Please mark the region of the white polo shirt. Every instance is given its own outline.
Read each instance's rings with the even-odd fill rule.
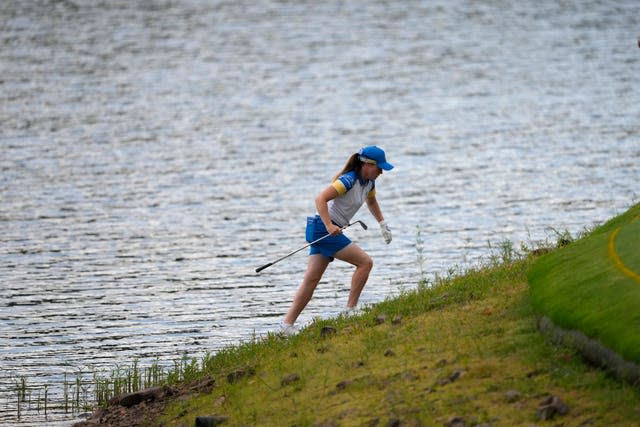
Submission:
[[[365,201],[367,197],[371,198],[375,197],[375,180],[365,180],[357,176],[356,171],[350,171],[338,177],[331,185],[337,190],[339,196],[329,201],[328,204],[329,215],[332,221],[343,227],[347,225]]]

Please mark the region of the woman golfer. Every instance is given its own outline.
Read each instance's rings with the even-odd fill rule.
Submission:
[[[373,261],[367,253],[343,234],[341,228],[347,225],[365,201],[370,212],[379,223],[382,235],[387,244],[391,242],[392,234],[384,219],[381,209],[376,198],[375,179],[385,171],[394,168],[386,160],[384,151],[376,146],[367,146],[351,156],[344,167],[333,180],[332,184],[319,193],[315,200],[317,215],[307,218],[306,241],[311,242],[327,234],[332,235],[311,246],[307,268],[302,282],[296,293],[292,304],[281,325],[282,333],[289,335],[297,332],[294,323],[311,298],[315,289],[329,264],[335,258],[350,263],[356,267],[352,277],[347,309],[353,309],[356,305],[373,266]]]

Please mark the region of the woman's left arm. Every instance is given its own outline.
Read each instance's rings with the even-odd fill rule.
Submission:
[[[367,197],[367,205],[370,211],[374,217],[378,222],[380,226],[381,233],[386,243],[389,244],[392,239],[392,235],[391,231],[389,227],[386,223],[380,207],[375,196]]]
[[[380,207],[375,196],[371,196],[373,197],[367,197],[366,200],[367,206],[369,210],[374,217],[379,223],[385,220]]]

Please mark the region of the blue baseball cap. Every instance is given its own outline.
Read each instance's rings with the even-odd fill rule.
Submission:
[[[376,164],[380,168],[387,171],[393,169],[394,166],[386,161],[385,152],[380,148],[376,146],[366,146],[359,151],[360,160],[366,163]]]

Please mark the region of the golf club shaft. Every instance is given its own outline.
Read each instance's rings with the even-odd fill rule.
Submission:
[[[284,256],[272,262],[266,264],[256,269],[255,272],[258,273],[263,270],[299,252],[320,241],[330,236],[330,233],[323,236]],[[354,224],[359,223],[366,231],[367,227],[362,221],[357,221],[348,224],[340,229],[342,231]]]

